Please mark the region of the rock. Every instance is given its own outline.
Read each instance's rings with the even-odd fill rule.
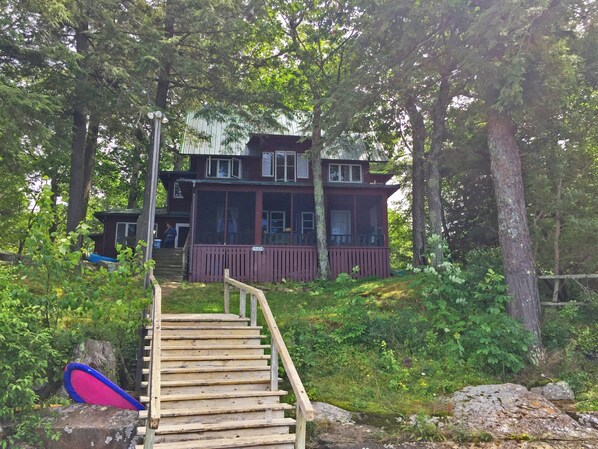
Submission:
[[[530,390],[534,393],[540,394],[550,401],[573,401],[575,398],[574,394],[571,388],[568,383],[564,381],[554,383],[550,383],[544,386],[535,387]]]
[[[85,364],[99,371],[111,380],[116,381],[117,379],[116,358],[114,348],[111,342],[95,340],[88,340],[76,347],[73,356],[73,361]]]
[[[319,402],[311,402],[315,412],[315,421],[326,421],[339,423],[344,424],[354,424],[353,418],[351,412],[345,410],[327,403]]]
[[[49,416],[45,418],[50,424],[52,431],[60,431],[61,435],[59,441],[46,441],[45,449],[64,449],[83,448],[106,449],[131,449],[137,442],[136,429],[139,420],[137,411],[127,410],[110,407],[84,404],[74,404],[67,407],[61,407],[53,410]]]
[[[577,418],[578,422],[582,425],[586,427],[589,427],[598,430],[598,412],[588,412],[586,413],[580,413]]]
[[[592,441],[592,444],[598,445],[598,433],[594,430],[583,427],[569,416],[561,411],[545,398],[538,394],[530,392],[524,386],[513,384],[502,384],[467,387],[453,395],[452,400],[454,404],[454,424],[472,432],[486,432],[492,435],[495,439],[504,440],[532,440],[541,441],[560,440],[566,442],[576,441],[579,448],[584,447],[579,441]]]

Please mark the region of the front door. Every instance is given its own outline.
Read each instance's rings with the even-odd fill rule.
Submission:
[[[177,233],[175,241],[175,248],[180,248],[184,247],[189,231],[189,224],[187,223],[177,223],[176,225],[176,229]]]

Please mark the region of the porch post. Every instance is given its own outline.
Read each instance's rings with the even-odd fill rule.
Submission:
[[[191,236],[190,240],[190,244],[188,250],[190,252],[190,256],[188,258],[188,269],[187,278],[193,280],[193,261],[194,247],[196,235],[195,233],[197,216],[196,212],[197,204],[197,195],[196,186],[194,182],[192,185],[192,201],[191,205],[190,228]]]
[[[357,195],[353,194],[353,223],[352,238],[352,242],[353,246],[357,246],[359,245],[357,233],[357,205],[356,196]]]
[[[384,247],[388,247],[389,243],[388,230],[388,203],[387,205],[388,198],[388,194],[381,194],[381,206],[382,220],[382,224],[384,235]]]
[[[262,224],[263,202],[263,191],[259,189],[256,193],[255,216],[255,220],[254,239],[255,245],[262,246]]]

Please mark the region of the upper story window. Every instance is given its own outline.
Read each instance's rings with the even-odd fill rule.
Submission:
[[[235,178],[239,179],[241,176],[241,161],[235,158],[229,159],[217,158],[213,158],[209,157],[207,161],[207,177],[222,178]]]
[[[296,159],[296,152],[292,151],[278,151],[274,152],[266,152],[262,153],[262,177],[274,177],[276,181],[289,182],[294,182],[297,176],[296,172],[297,168]]]
[[[297,158],[297,178],[300,179],[305,179],[309,178],[309,162],[306,156],[307,155],[300,154]]]
[[[362,169],[361,165],[345,164],[332,164],[332,162],[329,166],[329,182],[347,182],[358,183],[362,182]]]
[[[173,184],[173,198],[175,198],[179,199],[183,198],[182,190],[179,182],[175,181]]]

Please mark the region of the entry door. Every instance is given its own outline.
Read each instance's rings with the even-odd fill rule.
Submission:
[[[189,231],[189,224],[185,223],[178,223],[176,224],[176,228],[177,234],[175,240],[175,246],[176,248],[180,248],[184,247]]]

